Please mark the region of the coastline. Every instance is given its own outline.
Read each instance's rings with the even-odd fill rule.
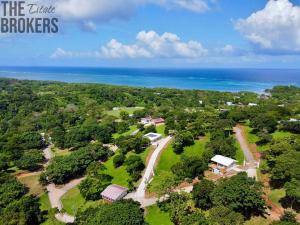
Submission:
[[[165,88],[187,90],[202,90],[228,92],[235,92],[248,91],[262,94],[266,89],[270,89],[275,86],[282,85],[288,86],[289,85],[300,86],[300,69],[289,70],[279,69],[281,70],[271,69],[177,69],[123,69],[101,68],[50,67],[14,67],[8,68],[0,67],[0,77],[3,78],[25,80],[54,81],[70,83],[79,83],[104,84],[118,86],[122,86],[146,88]]]

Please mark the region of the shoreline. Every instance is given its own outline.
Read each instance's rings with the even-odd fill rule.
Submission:
[[[176,90],[193,91],[201,91],[218,92],[222,92],[226,93],[226,92],[230,93],[249,92],[255,93],[260,95],[262,94],[266,94],[266,90],[268,89],[272,89],[274,87],[279,85],[274,85],[269,87],[265,89],[257,90],[250,90],[246,89],[242,90],[236,90],[216,89],[209,89],[201,88],[203,89],[193,88],[187,88],[164,86],[142,86],[138,85],[122,84],[109,83],[99,82],[94,82],[74,81],[70,82],[70,81],[44,79],[24,78],[15,77],[7,76],[1,76],[0,74],[0,79],[14,80],[25,81],[30,81],[53,82],[70,84],[74,84],[99,85],[103,85],[119,87],[137,88],[156,89],[168,89],[172,90],[172,89]],[[300,85],[292,85],[295,86],[300,87]],[[288,85],[282,85],[285,86],[290,86]]]

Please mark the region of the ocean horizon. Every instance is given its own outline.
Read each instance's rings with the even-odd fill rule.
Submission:
[[[243,91],[250,91],[260,93],[277,85],[291,85],[300,86],[300,69],[162,69],[140,68],[106,68],[84,67],[0,67],[0,77],[5,78],[13,78],[27,80],[58,81],[72,83],[96,83],[116,85],[121,85],[138,87],[159,88],[194,89],[201,90],[209,90],[234,92]]]

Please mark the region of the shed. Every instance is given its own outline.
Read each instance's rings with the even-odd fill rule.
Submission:
[[[105,190],[101,193],[102,198],[107,201],[112,202],[120,200],[127,195],[127,193],[128,189],[115,184],[110,184],[112,185],[107,186]]]
[[[145,135],[143,136],[147,138],[152,142],[154,142],[159,140],[160,138],[161,140],[162,135],[161,135],[157,133],[148,133]]]
[[[215,155],[212,159],[211,157],[211,161],[215,163],[218,163],[216,164],[227,168],[228,168],[233,166],[237,164],[236,163],[237,161],[231,158],[220,155]]]

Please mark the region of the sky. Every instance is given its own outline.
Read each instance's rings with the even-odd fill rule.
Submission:
[[[59,20],[59,32],[55,34],[0,34],[0,66],[64,66],[107,67],[194,68],[300,68],[300,0],[31,0],[25,0],[29,4],[35,2],[40,5],[55,5],[55,15]]]

